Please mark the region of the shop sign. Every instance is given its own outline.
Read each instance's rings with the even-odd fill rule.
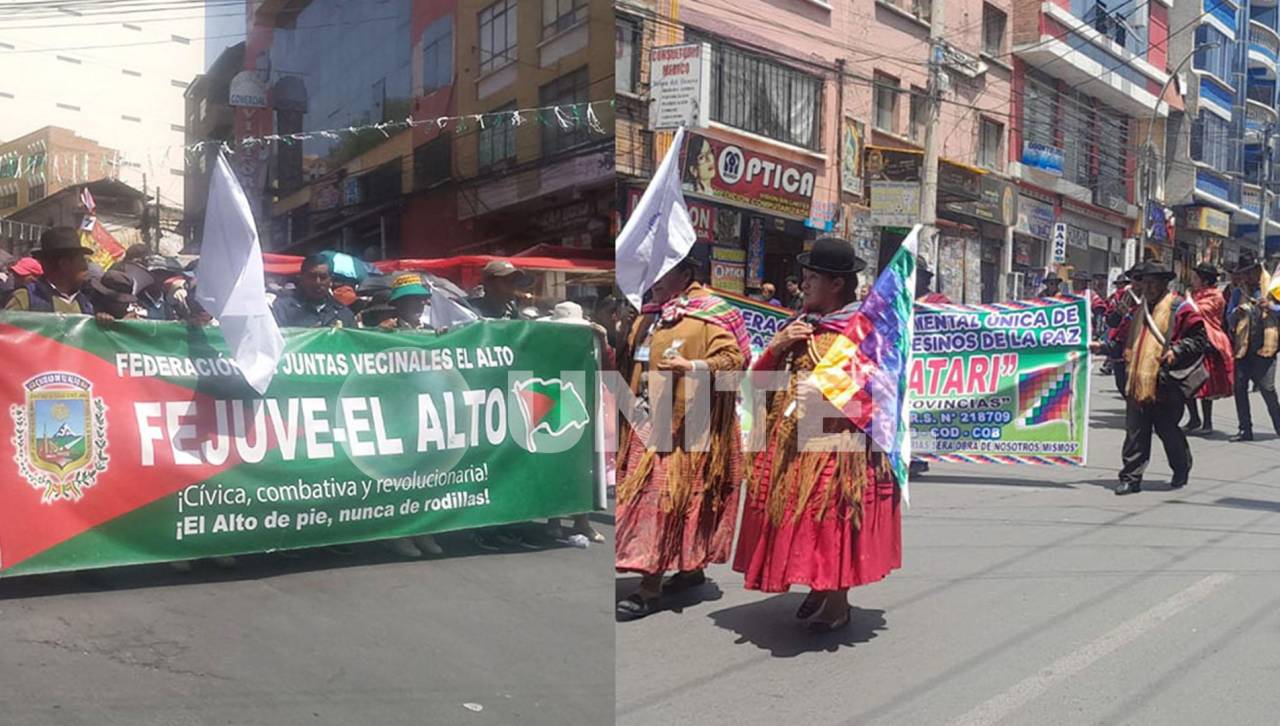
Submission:
[[[1023,145],[1021,164],[1060,176],[1063,172],[1064,162],[1064,152],[1061,148],[1049,145],[1026,141]]]
[[[1069,247],[1079,249],[1089,249],[1089,232],[1082,228],[1068,224],[1066,225],[1067,235],[1067,243]]]
[[[804,223],[805,227],[825,232],[830,232],[834,229],[836,217],[838,213],[838,205],[831,202],[823,202],[815,199],[811,207],[810,212]]]
[[[1105,251],[1110,251],[1110,242],[1111,238],[1107,235],[1094,232],[1088,232],[1088,247]]]
[[[711,243],[717,239],[717,211],[715,205],[690,199],[685,201],[695,233],[697,242]],[[639,188],[629,188],[628,193],[628,216],[633,213],[643,195],[644,190]]]
[[[1052,241],[1052,261],[1056,264],[1065,264],[1067,257],[1068,233],[1068,225],[1064,223],[1055,223]]]
[[[1199,206],[1186,209],[1186,226],[1191,229],[1198,230],[1225,237],[1229,235],[1230,229],[1230,218],[1228,214],[1212,207]]]
[[[234,107],[257,108],[267,108],[267,91],[258,71],[246,70],[235,75],[232,79],[229,88],[228,105]]]
[[[650,128],[658,130],[671,130],[683,126],[699,128],[707,126],[710,106],[710,85],[709,76],[711,65],[710,46],[702,43],[687,44],[656,47],[652,49],[650,61]]]
[[[847,194],[862,196],[864,192],[863,169],[864,128],[862,123],[845,117],[843,129],[843,148],[841,161],[842,171],[842,191]]]
[[[684,155],[684,187],[686,191],[723,200],[729,203],[799,219],[806,218],[810,210],[816,177],[814,169],[728,143],[691,133]]]
[[[973,202],[954,202],[945,204],[944,208],[952,213],[971,217],[1003,226],[1011,226],[1017,221],[1018,197],[1012,184],[991,175],[985,175],[980,178],[980,200]]]
[[[360,204],[362,201],[361,187],[359,177],[353,176],[348,176],[343,183],[343,202],[344,206],[352,206]]]
[[[1056,221],[1053,205],[1024,195],[1019,195],[1017,210],[1017,222],[1015,226],[1016,231],[1023,234],[1045,240],[1051,239]]]
[[[921,180],[923,159],[923,154],[919,152],[881,147],[868,147],[866,159],[867,178],[873,182],[880,181],[917,182]],[[938,204],[979,201],[981,180],[984,174],[971,168],[941,159],[938,170]]]
[[[873,181],[871,185],[871,221],[873,225],[883,227],[911,227],[919,218],[920,194],[920,184],[915,182]]]
[[[748,223],[746,284],[751,288],[758,288],[763,284],[765,268],[765,246],[764,219],[760,217],[752,217]]]
[[[712,287],[730,292],[741,294],[745,292],[746,250],[722,247],[717,245],[712,247],[712,252],[710,282]]]

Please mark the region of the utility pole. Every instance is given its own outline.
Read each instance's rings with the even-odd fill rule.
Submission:
[[[1259,231],[1259,250],[1257,260],[1266,260],[1266,249],[1267,227],[1270,216],[1270,192],[1271,170],[1273,149],[1272,148],[1273,126],[1269,124],[1263,128],[1263,145],[1262,171],[1260,183],[1262,191]]]
[[[942,100],[943,69],[942,65],[945,53],[944,33],[945,17],[945,0],[933,0],[931,12],[929,41],[928,122],[926,128],[920,203],[920,219],[924,240],[919,249],[922,253],[928,251],[936,276],[938,272],[936,215],[937,209],[940,119]]]

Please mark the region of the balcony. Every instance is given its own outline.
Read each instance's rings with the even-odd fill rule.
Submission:
[[[1256,216],[1260,215],[1262,200],[1262,188],[1258,185],[1245,183],[1242,188],[1241,207],[1246,213]]]
[[[1032,35],[1023,34],[1012,51],[1025,62],[1124,113],[1144,117],[1156,106],[1156,95],[1168,78],[1167,74],[1125,46],[1138,47],[1133,38],[1125,36],[1125,45],[1116,42],[1115,36],[1099,32],[1093,25],[1053,2],[1043,2],[1040,7],[1039,25]],[[1205,0],[1211,7],[1223,0]],[[1168,110],[1161,106],[1162,114]]]
[[[1260,130],[1268,125],[1273,125],[1280,121],[1274,106],[1255,100],[1250,93],[1251,97],[1247,99],[1246,110],[1246,120],[1245,125],[1247,130],[1254,131]]]
[[[1251,20],[1249,24],[1248,39],[1248,62],[1249,68],[1263,71],[1262,77],[1274,79],[1276,75],[1277,65],[1280,61],[1280,37],[1275,30],[1255,20]],[[1250,74],[1256,77],[1257,74]]]

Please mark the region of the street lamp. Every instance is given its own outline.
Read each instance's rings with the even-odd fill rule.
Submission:
[[[1163,98],[1170,84],[1177,76],[1183,68],[1198,52],[1219,47],[1222,43],[1216,41],[1199,45],[1187,54],[1174,69],[1161,87],[1149,120],[1146,137],[1142,151],[1142,162],[1143,170],[1139,177],[1142,184],[1142,195],[1140,230],[1140,244],[1144,249],[1148,238],[1147,230],[1151,189],[1151,174],[1155,153],[1152,136],[1160,105],[1163,103]]]

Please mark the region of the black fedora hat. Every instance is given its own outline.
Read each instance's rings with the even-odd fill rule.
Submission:
[[[93,250],[82,245],[79,233],[75,228],[65,226],[48,229],[41,235],[38,248],[32,251],[32,255],[38,259],[70,254],[79,254],[90,255],[95,254]]]
[[[1146,260],[1132,267],[1128,274],[1133,280],[1139,280],[1149,277],[1156,277],[1171,280],[1176,277],[1176,273],[1172,270],[1152,260]]]
[[[1216,282],[1220,276],[1220,272],[1216,266],[1206,263],[1201,263],[1192,268],[1194,272],[1200,276],[1204,280],[1209,283]]]
[[[1236,266],[1232,270],[1232,274],[1239,274],[1249,272],[1255,269],[1260,268],[1261,264],[1259,260],[1252,256],[1247,254],[1241,256],[1237,262]]]
[[[134,304],[137,300],[133,293],[135,283],[127,272],[117,269],[107,270],[102,276],[91,280],[90,285],[93,291],[97,294],[123,304]]]
[[[846,240],[832,237],[825,237],[815,240],[810,251],[797,255],[797,263],[803,268],[830,275],[845,275],[854,274],[866,268],[866,262],[856,256],[852,243]]]

